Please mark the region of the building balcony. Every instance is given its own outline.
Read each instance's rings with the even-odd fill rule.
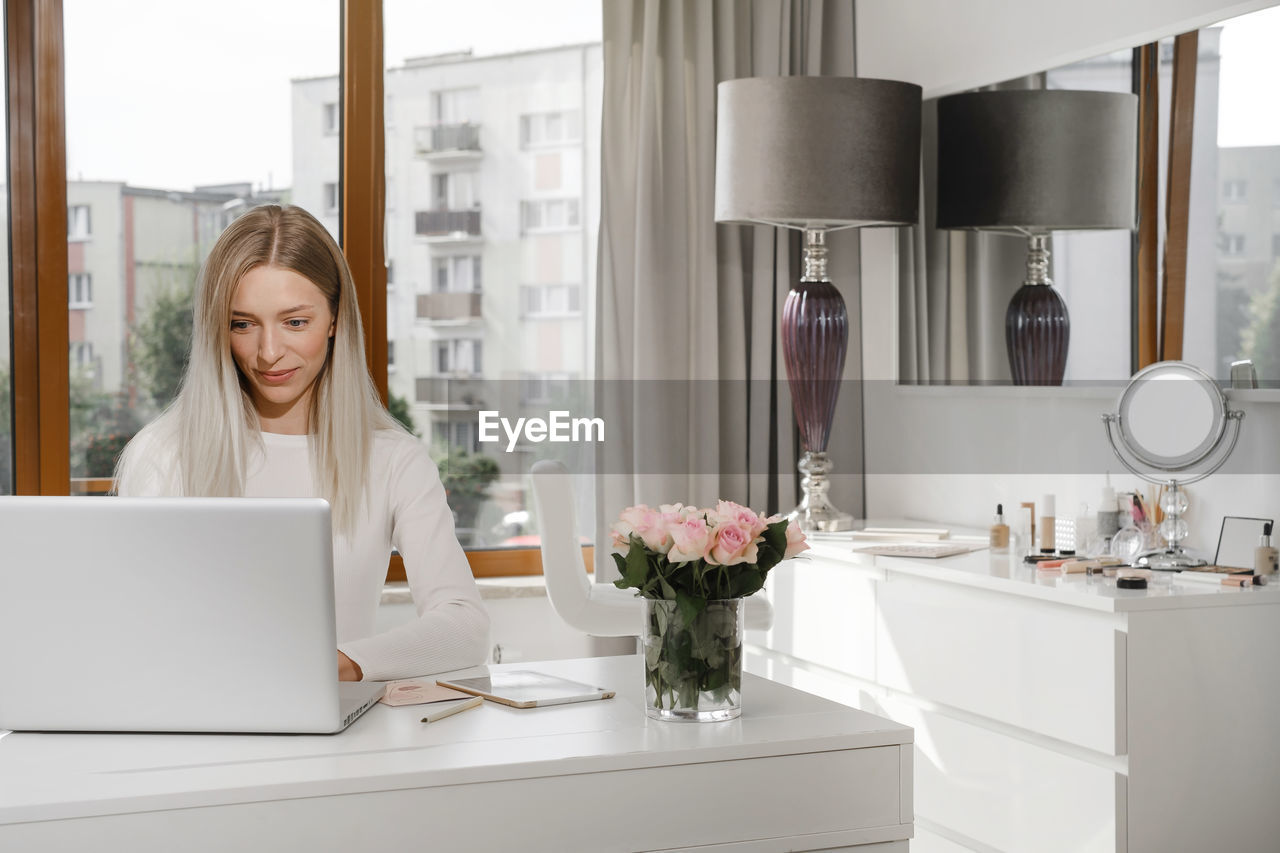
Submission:
[[[481,211],[477,208],[462,210],[436,210],[415,212],[415,234],[432,242],[473,242],[481,239]]]
[[[479,159],[483,154],[480,146],[479,125],[471,123],[443,124],[414,127],[414,144],[417,157],[433,161],[459,161]]]
[[[454,323],[480,319],[482,315],[481,310],[481,294],[477,292],[459,292],[455,293],[431,293],[417,295],[416,319],[437,323]]]
[[[478,375],[439,375],[441,376],[417,377],[415,383],[415,392],[416,402],[432,410],[465,411],[472,411],[484,408],[485,382]]]

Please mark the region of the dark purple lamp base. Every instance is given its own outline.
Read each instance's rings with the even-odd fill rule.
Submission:
[[[833,467],[826,451],[840,388],[848,343],[848,317],[844,299],[825,275],[826,249],[822,232],[806,231],[805,276],[791,287],[783,309],[781,324],[782,349],[797,425],[805,451],[797,467],[802,473],[802,501],[787,517],[797,522],[801,530],[830,532],[851,529],[853,517],[833,506],[827,496],[830,484],[827,478]]]
[[[1069,315],[1064,301],[1051,285],[1027,283],[1020,287],[1010,302],[1006,314],[1006,344],[1014,385],[1043,385],[1058,386],[1062,384],[1066,365],[1070,330]]]
[[[784,305],[781,323],[781,337],[784,361],[797,424],[806,451],[823,452],[827,447],[847,351],[848,321],[845,301],[830,281],[800,281],[792,285]]]

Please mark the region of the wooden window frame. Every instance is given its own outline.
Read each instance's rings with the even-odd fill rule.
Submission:
[[[92,494],[110,490],[110,479],[70,480],[69,367],[65,73],[62,0],[9,0],[5,3],[10,255],[12,298],[12,345],[14,494],[24,495]],[[384,252],[384,85],[382,0],[341,0],[340,117],[341,243],[356,282],[368,365],[380,396],[387,400],[386,271]],[[541,574],[540,551],[531,549],[469,552],[475,575]],[[397,557],[389,567],[390,576],[396,573]]]

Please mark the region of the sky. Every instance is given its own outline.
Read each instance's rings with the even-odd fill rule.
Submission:
[[[247,181],[260,186],[288,186],[291,181],[290,79],[338,73],[338,0],[227,0],[198,4],[165,0],[65,0],[67,79],[68,173],[71,179],[124,181],[137,186],[187,190],[195,185]],[[385,56],[392,67],[409,57],[472,49],[477,56],[600,39],[601,0],[384,0]],[[1280,6],[1225,23],[1222,39],[1219,145],[1280,145],[1280,111],[1271,107],[1280,75]]]
[[[200,4],[170,0],[64,0],[68,174],[71,179],[125,181],[136,186],[186,190],[201,184],[241,182],[282,187],[291,183],[291,78],[336,75],[339,65],[339,3],[335,0],[225,0]],[[384,0],[384,52],[389,66],[402,65],[404,58],[469,49],[480,55],[600,40],[601,0]]]
[[[1221,62],[1220,69],[1219,129],[1218,142],[1220,147],[1280,145],[1280,110],[1276,106],[1276,91],[1280,86],[1280,6],[1266,9],[1225,22],[1220,41]]]

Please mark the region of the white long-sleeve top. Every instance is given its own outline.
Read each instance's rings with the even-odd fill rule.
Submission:
[[[366,475],[371,486],[352,537],[335,532],[333,545],[337,647],[360,667],[365,681],[405,678],[481,664],[487,656],[489,620],[456,533],[437,468],[422,445],[406,433],[381,429],[375,434]],[[306,435],[261,434],[263,454],[253,453],[247,466],[245,497],[317,497]],[[401,554],[418,618],[376,635],[374,625],[392,546]],[[146,471],[123,471],[118,484],[121,496],[169,495],[174,453],[148,445],[134,458],[147,460]],[[145,431],[136,440],[159,439]]]

